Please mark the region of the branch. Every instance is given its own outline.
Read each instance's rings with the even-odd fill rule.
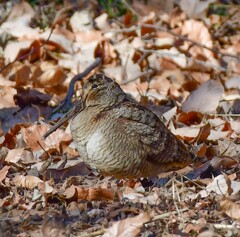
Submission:
[[[226,56],[234,58],[240,61],[240,57],[232,54],[224,53],[220,52],[219,50],[215,48],[211,48],[195,41],[188,38],[182,35],[178,34],[174,32],[173,31],[161,26],[158,26],[150,24],[141,24],[139,25],[130,27],[130,28],[117,29],[111,30],[109,31],[116,33],[128,33],[133,32],[142,27],[149,28],[162,31],[167,32],[172,35],[182,40],[190,42],[194,45],[207,49],[217,54],[222,56]]]
[[[96,60],[81,73],[74,76],[71,81],[69,87],[68,92],[65,98],[58,106],[58,107],[53,110],[53,113],[55,113],[64,107],[68,108],[69,107],[72,105],[71,100],[74,93],[74,86],[76,81],[79,81],[83,79],[83,77],[87,76],[89,73],[99,65],[100,65],[102,61],[101,58],[96,58]]]
[[[65,98],[58,107],[54,110],[55,112],[59,110],[63,107],[65,106],[68,107],[71,105],[71,99],[74,92],[74,85],[76,81],[78,81],[82,80],[82,78],[86,76],[95,68],[102,62],[101,58],[96,58],[96,60],[87,68],[81,73],[74,76],[71,81],[69,87],[68,93]],[[45,139],[52,133],[58,129],[61,125],[75,116],[82,111],[83,107],[82,100],[77,100],[75,104],[70,110],[69,112],[68,112],[54,125],[43,135],[44,140]]]
[[[152,28],[150,29],[155,29],[167,32],[180,39],[183,40],[191,42],[192,44],[209,50],[213,52],[222,56],[226,56],[230,57],[235,58],[240,61],[240,57],[232,54],[225,53],[221,53],[218,49],[214,48],[211,48],[195,41],[188,38],[182,35],[180,35],[176,33],[171,30],[164,28],[166,27],[151,25],[153,24],[141,24],[141,27]]]

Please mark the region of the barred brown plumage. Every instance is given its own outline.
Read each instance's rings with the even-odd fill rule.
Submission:
[[[89,78],[84,84],[82,96],[82,106],[81,111],[76,114],[76,109],[71,125],[71,132],[77,149],[85,162],[105,175],[111,175],[117,178],[133,178],[154,176],[162,172],[180,169],[186,166],[192,162],[191,155],[182,142],[171,133],[154,113],[136,102],[129,100],[124,92],[116,82],[102,74],[97,74]]]

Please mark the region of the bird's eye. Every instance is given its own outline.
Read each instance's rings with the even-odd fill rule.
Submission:
[[[98,87],[98,85],[97,84],[93,84],[92,87],[92,89],[94,89]]]

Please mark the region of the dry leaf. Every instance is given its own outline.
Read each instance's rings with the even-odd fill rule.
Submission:
[[[28,176],[20,175],[16,175],[13,180],[13,182],[17,187],[21,187],[29,189],[32,189],[38,186],[38,184],[40,184],[44,182],[39,178],[35,176],[26,175]]]
[[[200,194],[202,198],[206,197],[212,192],[213,192],[219,195],[225,195],[229,192],[228,191],[229,188],[225,178],[224,175],[220,175],[216,177],[215,177],[213,181],[205,188],[205,190],[200,191],[199,194]],[[231,181],[231,187],[233,191],[233,195],[234,194],[240,191],[240,182],[236,181]]]
[[[205,46],[211,48],[213,47],[213,43],[208,29],[204,24],[203,22],[191,19],[186,21],[185,21],[182,27],[181,28],[181,34],[196,42],[200,43]],[[207,49],[197,46],[192,46],[191,42],[185,41],[183,46],[180,47],[185,50],[189,53],[196,58],[199,56],[201,56],[205,58],[211,62],[213,64],[217,66],[219,64],[217,60],[213,57],[213,52]]]
[[[1,99],[0,100],[0,109],[5,108],[14,107],[15,105],[13,98],[15,93],[16,95],[16,89],[15,89],[11,87],[3,86],[5,87],[1,87],[0,94]]]
[[[91,31],[93,28],[93,22],[92,15],[89,9],[84,9],[86,10],[76,11],[70,19],[70,24],[74,33],[84,31]]]
[[[139,215],[135,217],[129,218],[116,222],[104,233],[103,237],[132,237],[137,236],[140,232],[142,225],[150,220],[150,215],[146,213],[140,213]]]
[[[8,166],[4,166],[0,171],[0,184],[3,180],[4,182],[4,178],[5,179],[9,169],[12,167]]]
[[[221,211],[223,212],[227,215],[232,218],[237,219],[239,220],[240,218],[240,205],[239,203],[235,203],[231,200],[229,199],[225,199],[220,202]]]
[[[39,146],[38,141],[42,146],[43,148],[47,150],[51,148],[57,148],[59,151],[59,146],[61,141],[69,141],[69,143],[71,139],[71,135],[64,132],[60,129],[54,132],[48,137],[44,140],[43,141],[43,136],[48,130],[50,128],[49,125],[43,124],[41,125],[33,125],[26,128],[22,128],[21,131],[23,138],[26,143],[33,151],[41,150],[43,149]]]
[[[61,85],[63,82],[65,78],[65,74],[62,68],[57,66],[57,67],[50,69],[44,72],[36,81],[36,85],[40,87],[53,86],[57,85]]]
[[[202,113],[202,114],[207,113],[215,113],[217,108],[219,104],[219,102],[222,96],[224,91],[223,87],[219,81],[211,80],[209,80],[198,87],[198,89],[192,92],[185,102],[184,102],[182,106],[182,110],[185,112],[196,111]]]
[[[21,2],[16,3],[13,7],[7,19],[9,21],[16,19],[24,15],[28,15],[32,17],[34,17],[35,13],[34,10],[28,2],[24,1],[19,1]]]
[[[94,21],[98,29],[107,31],[110,27],[109,23],[108,22],[108,15],[105,13],[104,13],[100,15],[94,19]]]
[[[210,4],[214,2],[216,2],[216,0],[209,0],[205,1],[195,0],[180,0],[179,5],[183,11],[187,14],[189,18],[198,18],[202,16],[205,16],[205,12]]]
[[[226,88],[229,89],[233,88],[238,89],[240,90],[240,76],[236,75],[228,79],[225,83]]]
[[[114,192],[112,190],[103,188],[84,188],[76,187],[77,190],[78,200],[104,200],[113,201],[114,199]]]
[[[191,140],[193,138],[197,137],[199,133],[200,129],[199,127],[195,127],[193,126],[177,128],[177,130],[173,125],[171,120],[169,128],[174,135],[179,136],[186,140]]]

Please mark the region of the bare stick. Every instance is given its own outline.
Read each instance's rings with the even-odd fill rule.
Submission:
[[[154,72],[152,71],[154,70],[147,70],[149,71],[145,71],[140,73],[132,78],[131,78],[128,80],[124,81],[121,83],[119,84],[124,85],[125,85],[136,80],[140,77],[144,76],[149,75]]]
[[[182,40],[191,42],[192,44],[209,50],[222,56],[226,56],[234,58],[238,60],[240,60],[240,58],[239,56],[227,53],[223,53],[219,51],[219,50],[215,48],[211,48],[195,41],[188,38],[182,35],[176,33],[171,30],[165,28],[165,27],[153,25],[151,24],[140,24],[142,25],[133,26],[129,28],[119,29],[115,30],[115,29],[110,31],[112,32],[119,33],[127,33],[135,31],[140,28],[143,27],[154,29],[162,31],[167,32],[172,35]]]
[[[149,221],[144,223],[145,224],[146,224],[160,220],[166,218],[170,217],[172,215],[178,214],[180,212],[185,212],[189,210],[188,208],[182,208],[184,209],[180,209],[177,211],[172,211],[158,215],[153,217],[152,220]]]
[[[70,107],[71,105],[71,100],[74,93],[74,85],[76,81],[79,81],[83,79],[83,77],[87,76],[89,73],[99,65],[100,65],[102,61],[101,58],[96,58],[96,60],[81,73],[74,76],[71,81],[69,87],[68,92],[64,100],[60,103],[58,107],[54,109],[53,113],[60,110],[63,106]]]
[[[180,39],[183,40],[191,42],[192,44],[209,50],[220,55],[225,56],[231,57],[240,60],[240,57],[232,54],[225,53],[221,53],[218,49],[214,48],[211,48],[195,41],[188,38],[182,35],[180,35],[176,33],[171,30],[165,28],[165,27],[153,25],[151,24],[142,24],[141,26],[148,28],[155,29],[167,32]]]
[[[77,236],[78,237],[93,237],[103,235],[105,233],[105,229],[100,229],[100,230],[90,233],[85,232],[87,233],[83,233]]]

